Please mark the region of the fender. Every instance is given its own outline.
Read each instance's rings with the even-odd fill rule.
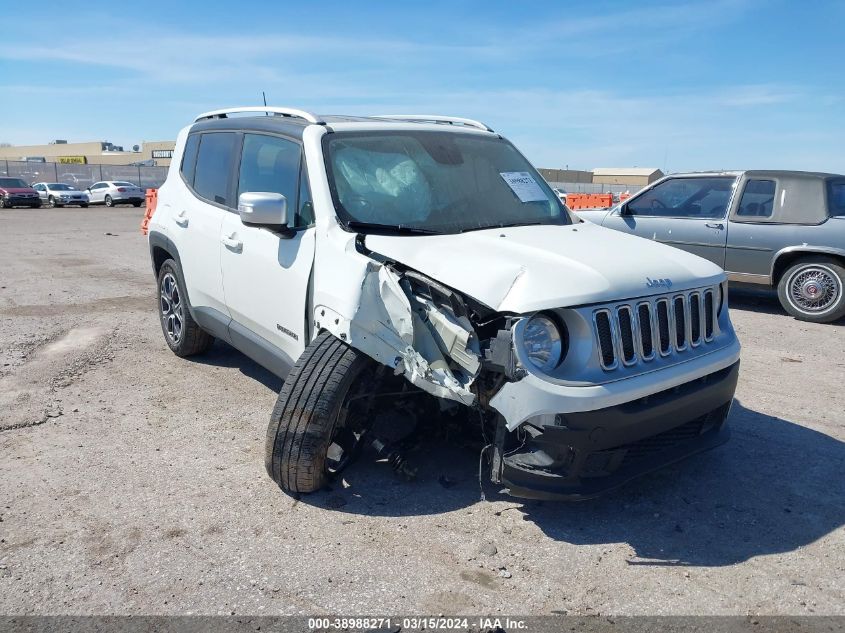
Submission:
[[[776,252],[773,258],[770,273],[770,278],[774,284],[774,273],[778,261],[782,256],[794,253],[803,253],[814,254],[831,255],[845,258],[845,249],[826,246],[801,245],[786,247]]]

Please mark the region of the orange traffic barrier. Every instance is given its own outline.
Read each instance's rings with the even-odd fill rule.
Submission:
[[[631,194],[629,192],[625,192],[625,193],[620,194],[619,198],[620,202],[626,200],[631,197]]]
[[[147,189],[146,194],[146,209],[144,218],[141,224],[141,233],[146,236],[148,233],[148,229],[150,220],[155,211],[157,204],[157,189]]]
[[[569,208],[573,210],[597,208],[606,208],[613,205],[613,195],[609,193],[605,194],[568,193],[566,199],[566,203]]]

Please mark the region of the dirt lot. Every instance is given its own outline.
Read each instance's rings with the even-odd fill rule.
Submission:
[[[348,485],[295,501],[281,492],[263,472],[264,432],[281,381],[219,342],[206,357],[180,360],[166,348],[155,313],[154,285],[137,208],[5,211],[0,214],[0,614],[364,613],[791,614],[845,614],[845,387],[845,327],[802,324],[784,315],[770,295],[734,293],[732,314],[744,346],[742,376],[731,420],[734,436],[727,446],[641,480],[602,500],[578,504],[526,503],[496,495],[488,485],[488,501],[479,501],[478,454],[440,442],[413,456],[421,474],[413,483],[397,480],[383,464],[358,463],[347,472]]]

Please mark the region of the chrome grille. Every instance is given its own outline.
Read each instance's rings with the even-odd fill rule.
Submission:
[[[630,303],[622,302],[613,306],[597,308],[592,312],[600,363],[604,370],[616,370],[620,365],[628,367],[681,353],[712,341],[716,334],[717,322],[715,295],[717,288],[704,289],[657,296]]]

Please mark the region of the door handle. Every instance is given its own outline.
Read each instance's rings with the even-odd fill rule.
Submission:
[[[227,237],[224,236],[221,240],[222,244],[231,250],[237,252],[241,252],[243,244],[241,240],[234,239],[235,232],[231,236]]]
[[[181,227],[186,227],[188,224],[188,219],[186,216],[186,212],[187,211],[183,210],[177,214],[173,219],[175,223]]]
[[[723,230],[724,228],[724,224],[722,223],[709,222],[704,225],[709,228]]]

